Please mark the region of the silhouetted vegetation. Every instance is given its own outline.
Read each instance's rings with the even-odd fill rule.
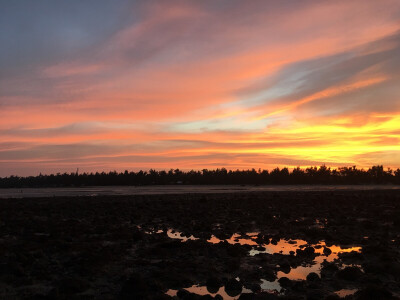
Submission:
[[[165,170],[159,171],[154,170],[133,172],[126,171],[121,173],[114,172],[90,173],[69,173],[33,176],[25,177],[13,176],[0,178],[0,188],[42,187],[75,186],[103,186],[120,185],[124,186],[135,185],[159,185],[182,184],[194,184],[198,185],[207,184],[215,185],[228,184],[251,184],[262,185],[277,184],[281,185],[288,184],[400,184],[400,169],[392,170],[389,168],[385,170],[382,165],[374,166],[366,170],[354,167],[341,167],[337,169],[332,169],[324,165],[319,167],[312,167],[304,169],[296,168],[290,172],[288,168],[276,168],[271,171],[258,169],[229,171],[224,168],[214,170],[190,171],[185,172],[178,169],[166,171]]]

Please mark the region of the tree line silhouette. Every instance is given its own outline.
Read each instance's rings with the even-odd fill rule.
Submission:
[[[233,184],[238,185],[250,184],[254,185],[285,184],[400,184],[400,169],[394,170],[389,168],[385,170],[382,165],[373,166],[367,170],[363,169],[357,169],[356,166],[348,167],[342,167],[335,169],[323,165],[319,167],[312,167],[304,169],[297,167],[290,172],[288,168],[276,168],[271,171],[258,169],[244,170],[228,170],[224,168],[213,170],[204,169],[200,171],[191,170],[186,172],[178,169],[166,171],[164,170],[158,171],[151,169],[148,171],[131,172],[127,171],[119,173],[115,171],[97,173],[69,173],[32,176],[25,177],[13,176],[0,178],[0,188],[45,187],[90,186],[104,186],[119,185],[123,186],[136,185],[158,185],[181,184],[210,185]]]

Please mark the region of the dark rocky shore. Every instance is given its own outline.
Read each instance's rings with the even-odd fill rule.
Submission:
[[[258,193],[93,197],[0,199],[0,299],[8,299],[341,299],[399,299],[400,291],[400,191],[332,191],[326,192],[263,192]]]

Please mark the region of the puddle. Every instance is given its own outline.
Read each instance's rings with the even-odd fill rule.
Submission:
[[[331,262],[339,259],[339,254],[353,251],[357,252],[361,252],[362,247],[348,247],[344,248],[336,245],[328,245],[323,241],[311,245],[307,241],[298,239],[292,240],[281,239],[277,240],[271,239],[266,243],[259,244],[257,240],[259,232],[250,232],[242,235],[238,233],[233,234],[229,239],[222,240],[213,235],[206,241],[213,244],[217,244],[224,241],[230,244],[236,244],[253,246],[249,252],[249,256],[254,256],[260,254],[269,254],[296,255],[296,250],[310,246],[314,248],[316,256],[312,262],[306,262],[302,265],[295,268],[291,268],[287,274],[282,271],[277,271],[277,280],[272,282],[262,279],[261,290],[278,294],[283,291],[278,281],[282,277],[286,277],[292,280],[306,280],[307,276],[313,272],[320,275],[321,271],[321,265],[324,261]],[[218,292],[214,293],[210,293],[205,286],[195,285],[184,290],[200,295],[209,295],[213,296],[220,294],[225,299],[237,299],[240,295],[233,297],[228,295],[225,291],[224,287],[220,288]],[[168,229],[166,233],[169,238],[181,240],[183,242],[190,240],[199,240],[192,235],[188,237],[182,236],[181,232]],[[358,290],[352,289],[344,289],[336,292],[341,297],[355,293]],[[178,290],[170,290],[166,293],[171,296],[175,296]],[[251,293],[250,290],[243,289],[242,293]],[[159,229],[156,233],[154,230],[151,234],[165,232]],[[342,268],[351,265],[341,264]],[[350,266],[358,266],[361,270],[361,266],[354,264]],[[331,251],[326,251],[328,249]]]
[[[243,294],[247,294],[252,293],[252,291],[243,287],[242,291],[239,295],[235,296],[231,296],[227,294],[224,287],[220,287],[217,292],[212,292],[208,291],[207,286],[194,285],[188,288],[183,289],[190,292],[201,296],[206,295],[210,295],[214,297],[219,294],[225,300],[237,300]],[[261,290],[264,292],[268,292],[272,294],[281,294],[282,289],[277,279],[272,282],[262,279],[261,280]],[[172,297],[177,295],[178,290],[171,289],[166,292],[166,294]]]
[[[305,246],[309,243],[303,240],[286,240],[282,239],[278,241],[273,242],[272,238],[271,240],[270,238],[269,244],[265,244],[257,245],[265,248],[265,250],[260,250],[254,249],[250,250],[249,255],[252,256],[263,253],[272,254],[278,253],[286,255],[290,255],[291,253],[295,254],[297,249],[299,249],[303,246]]]
[[[183,241],[181,242],[185,242],[189,240],[197,240],[200,238],[197,238],[192,235],[188,237],[181,234],[184,234],[171,228],[169,229],[168,229],[166,233],[169,238],[173,239],[177,239]],[[160,229],[156,231],[154,230],[148,231],[144,231],[145,234],[150,234],[148,235],[156,234],[160,234],[164,232],[164,230]],[[137,228],[141,230],[142,228],[138,224]]]
[[[237,234],[233,234],[230,238],[225,240],[227,242],[231,244],[237,244],[255,246],[249,251],[249,255],[253,256],[264,253],[271,254],[296,255],[296,250],[305,248],[307,246],[312,246],[314,249],[317,255],[311,264],[310,263],[290,269],[289,273],[285,273],[279,270],[277,274],[278,279],[285,276],[291,280],[306,280],[307,275],[314,272],[320,275],[321,265],[325,260],[328,262],[332,262],[338,258],[338,253],[353,252],[351,251],[360,252],[362,247],[351,247],[345,248],[335,245],[326,246],[326,242],[322,241],[316,244],[309,244],[307,241],[298,239],[296,240],[288,240],[282,239],[278,241],[270,239],[268,244],[258,244],[256,240],[258,236],[258,232],[253,232],[243,235]],[[276,290],[280,291],[280,286],[277,281],[273,287],[271,282],[265,281],[266,286],[270,285],[272,290],[276,289]],[[224,241],[224,240],[219,239],[213,235],[208,241],[209,242],[215,244]],[[324,254],[324,249],[328,249],[332,252]],[[260,250],[259,247],[263,247],[264,250]],[[344,264],[343,263],[343,267],[349,266]],[[264,289],[269,290],[269,287]]]
[[[352,251],[359,252],[361,251],[361,247],[342,248],[339,246],[334,245],[330,246],[326,246],[325,242],[320,242],[317,244],[311,244],[310,246],[314,247],[316,255],[317,253],[320,256],[316,256],[312,263],[299,266],[295,268],[291,268],[289,273],[285,273],[279,270],[277,274],[278,278],[286,277],[292,280],[306,280],[307,275],[313,272],[319,275],[321,270],[321,265],[324,261],[331,262],[339,258],[338,255],[339,253],[352,252]],[[324,248],[327,248],[333,251],[329,254],[324,254]],[[306,244],[301,244],[297,249],[303,248]],[[343,264],[343,268],[349,265]],[[351,265],[355,266],[361,267],[357,265]],[[306,241],[301,241],[302,243]]]
[[[315,250],[316,253],[326,257],[325,258],[329,263],[338,258],[338,253],[351,252],[353,251],[360,252],[362,247],[355,247],[343,248],[335,245],[327,246],[325,242],[323,241],[316,244],[308,244],[307,241],[298,239],[294,240],[289,240],[281,239],[277,241],[272,239],[270,239],[268,244],[259,244],[256,242],[259,232],[250,232],[243,235],[237,233],[233,234],[229,239],[222,240],[213,235],[206,241],[210,243],[215,244],[226,241],[230,244],[236,244],[254,246],[249,252],[250,257],[251,256],[264,253],[271,254],[279,253],[285,255],[295,255],[297,249],[301,249],[307,246],[312,246]],[[182,232],[169,228],[166,233],[169,238],[174,239],[178,239],[184,242],[191,240],[200,240],[197,238],[192,235],[188,237],[182,235]],[[161,229],[154,231],[145,231],[146,234],[159,234],[165,232]],[[331,254],[325,256],[324,251],[324,247],[331,250]],[[264,250],[259,250],[261,246]],[[140,230],[141,226],[137,226]]]
[[[258,250],[254,248],[250,250],[249,255],[252,256],[263,253],[272,254],[278,253],[282,254],[287,255],[295,254],[297,249],[301,249],[307,246],[311,246],[315,249],[315,253],[322,255],[324,255],[324,248],[327,248],[331,250],[331,254],[327,255],[327,261],[332,261],[338,258],[338,253],[350,252],[354,251],[359,252],[361,251],[361,247],[355,247],[343,248],[339,246],[335,245],[327,246],[325,242],[323,241],[316,244],[308,244],[308,242],[304,240],[296,239],[298,240],[288,240],[282,239],[278,241],[274,241],[273,239],[270,239],[268,244],[258,244],[256,241],[258,235],[257,231],[243,235],[237,233],[233,234],[229,239],[222,240],[213,235],[207,242],[215,244],[225,241],[230,244],[251,245],[249,246],[263,247],[265,250]]]
[[[298,239],[294,240],[288,240],[282,239],[277,241],[272,239],[270,239],[268,244],[259,244],[256,242],[259,232],[250,232],[243,235],[236,233],[232,235],[229,239],[222,240],[213,235],[207,242],[215,244],[225,241],[231,244],[249,245],[254,247],[248,252],[251,257],[262,253],[271,254],[296,255],[296,250],[311,246],[313,247],[317,255],[312,262],[290,269],[289,273],[285,273],[282,271],[278,271],[277,275],[278,279],[285,276],[291,280],[306,280],[307,275],[313,272],[320,275],[321,265],[324,261],[332,262],[338,258],[338,253],[353,252],[351,251],[360,252],[362,247],[351,247],[345,248],[335,245],[328,245],[323,241],[316,244],[309,244],[307,241]],[[167,232],[168,237],[174,239],[178,239],[184,242],[188,240],[199,240],[192,235],[189,237],[182,236],[181,232],[170,229]],[[276,290],[280,291],[281,288],[278,282],[273,284],[264,280],[265,290]],[[324,253],[324,249],[329,249],[332,253]],[[159,230],[155,233],[162,233],[162,230]],[[343,263],[343,267],[350,266]],[[264,250],[259,250],[261,246]],[[271,285],[271,288],[266,287]]]
[[[321,256],[317,256],[313,262],[312,264],[307,264],[303,266],[299,266],[295,268],[291,268],[289,272],[290,273],[285,273],[282,271],[278,271],[277,274],[278,279],[282,277],[286,277],[290,279],[291,280],[306,280],[307,276],[308,275],[313,272],[318,274],[320,276],[321,264],[326,258]]]
[[[342,298],[346,297],[347,296],[355,294],[358,290],[359,289],[342,289],[335,292],[335,294],[336,294]]]
[[[258,244],[255,240],[257,237],[258,233],[248,233],[244,236],[241,235],[237,233],[234,233],[229,239],[223,240],[220,239],[213,235],[212,236],[207,242],[214,244],[217,244],[224,241],[228,242],[230,244],[251,245],[249,246],[258,246]]]
[[[278,279],[272,282],[270,281],[264,280],[266,279],[261,279],[261,283],[262,282],[260,286],[262,291],[266,291],[272,293],[277,294],[281,293],[282,289],[279,282],[278,283]]]
[[[192,293],[203,296],[204,295],[210,295],[214,297],[218,294],[225,300],[238,300],[241,294],[252,293],[252,291],[243,287],[242,291],[239,295],[235,296],[229,296],[226,292],[224,287],[220,287],[218,291],[214,293],[212,293],[208,291],[206,286],[194,285],[193,286],[188,288],[184,288],[184,290],[186,290]],[[178,290],[171,289],[166,292],[166,294],[172,297],[177,295]]]
[[[174,239],[178,239],[182,241],[183,242],[185,242],[189,240],[197,240],[200,238],[197,238],[192,235],[188,237],[184,236],[182,236],[182,233],[178,231],[175,231],[171,229],[168,229],[167,234],[168,237]],[[161,233],[163,232],[162,230],[158,230],[157,233]]]

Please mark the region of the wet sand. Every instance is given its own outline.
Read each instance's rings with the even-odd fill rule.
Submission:
[[[269,192],[307,191],[354,191],[377,190],[396,190],[400,191],[400,185],[386,184],[388,185],[163,185],[141,186],[99,186],[77,187],[59,187],[37,188],[4,188],[0,189],[0,198],[22,198],[33,197],[37,198],[46,197],[61,197],[84,196],[89,196],[93,197],[100,196],[117,196],[140,195],[156,195],[195,194],[215,194],[238,193]]]
[[[44,197],[0,200],[0,299],[341,299],[398,299],[400,291],[400,190],[369,190],[291,191],[263,191],[205,194],[163,194],[153,195],[70,197]]]

